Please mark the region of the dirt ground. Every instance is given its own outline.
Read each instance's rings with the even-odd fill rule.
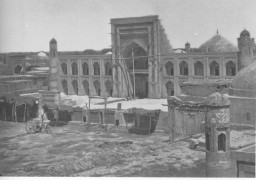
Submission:
[[[203,147],[198,147],[190,150],[188,140],[180,141],[173,143],[167,142],[169,136],[157,133],[148,136],[142,135],[127,134],[118,129],[113,128],[108,132],[104,132],[95,126],[91,126],[91,131],[88,131],[83,124],[77,123],[60,124],[52,128],[53,134],[40,133],[34,134],[27,134],[25,130],[25,124],[0,121],[0,172],[2,176],[92,176],[139,177],[205,177],[205,153]],[[245,131],[245,133],[237,132],[231,132],[231,146],[238,147],[238,142],[248,142],[252,139],[255,139],[255,131]]]
[[[131,176],[136,177],[187,177],[201,177],[205,176],[205,152],[202,150],[192,150],[188,148],[189,142],[182,141],[171,144],[163,141],[168,139],[168,136],[164,136],[160,134],[145,136],[121,133],[109,133],[97,131],[93,132],[87,132],[83,125],[71,123],[65,126],[53,127],[53,134],[40,133],[34,134],[27,134],[25,130],[25,125],[21,123],[4,122],[0,121],[0,171],[3,176],[112,176],[127,177]]]

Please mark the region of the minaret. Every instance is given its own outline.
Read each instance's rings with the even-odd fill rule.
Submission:
[[[250,33],[245,29],[240,33],[240,37],[236,40],[238,40],[239,56],[238,61],[238,70],[240,70],[250,64],[252,60],[253,54],[254,40],[253,38],[250,38]]]
[[[49,91],[53,91],[58,92],[58,60],[57,45],[57,41],[53,38],[50,42],[50,54],[49,71]]]
[[[191,52],[190,43],[188,41],[185,45],[185,49],[187,53],[190,53]]]
[[[231,172],[230,149],[230,108],[229,110],[230,102],[228,97],[217,92],[208,97],[205,102],[206,109],[205,126],[205,133],[206,155],[206,177],[231,177]]]
[[[40,97],[39,100],[39,106],[38,115],[40,119],[42,115],[45,115],[43,110],[43,106],[46,104],[53,104],[57,105],[59,104],[59,100],[58,81],[58,68],[59,62],[57,50],[57,42],[54,38],[50,41],[49,46],[50,57],[49,64],[48,85],[48,91],[46,90],[39,90]]]

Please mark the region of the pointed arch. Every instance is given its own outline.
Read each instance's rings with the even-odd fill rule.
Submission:
[[[145,44],[141,39],[134,39],[126,41],[122,44],[122,50],[120,51],[125,52],[126,49],[130,47],[128,46],[134,46],[135,43],[137,47],[138,46],[139,46],[145,50],[143,51],[146,51],[147,53],[148,49],[148,48]]]
[[[97,95],[100,96],[101,95],[101,91],[100,82],[97,80],[96,80],[93,82],[95,90]]]
[[[66,95],[68,94],[68,88],[67,79],[66,81],[65,79],[61,81],[62,86],[63,90]]]
[[[89,63],[85,62],[82,64],[83,74],[84,75],[89,75],[89,69],[88,64]]]
[[[183,61],[182,61],[179,66],[180,66],[180,75],[184,75],[187,76],[188,74],[188,66],[187,62]]]
[[[199,76],[203,76],[204,74],[204,68],[203,64],[199,61],[197,61],[194,65],[194,71],[195,75]]]
[[[95,62],[93,65],[94,71],[94,75],[100,75],[100,67],[98,62]]]
[[[112,96],[113,90],[113,85],[112,84],[108,79],[105,83],[106,91],[107,91],[109,96]]]
[[[230,61],[226,63],[226,76],[235,76],[236,74],[236,66],[234,62]]]
[[[78,94],[78,84],[77,80],[73,80],[72,82],[72,86],[74,91],[77,96]]]
[[[108,62],[106,62],[105,65],[105,75],[109,76],[112,75],[112,68],[110,63]]]
[[[173,82],[169,81],[165,84],[166,86],[166,88],[168,96],[174,96],[174,86]]]
[[[226,149],[226,135],[222,133],[219,135],[218,136],[218,151],[224,151],[225,153]]]
[[[73,62],[75,63],[72,63],[72,75],[78,75],[78,68],[77,63]]]
[[[134,57],[134,63],[135,69],[148,69],[148,55],[146,50],[138,44],[134,42],[127,46],[121,55],[125,58],[130,58],[125,61],[126,63],[126,65],[130,70],[133,69],[133,64],[132,53]]]
[[[90,95],[89,92],[89,84],[87,80],[83,80],[82,85],[83,83],[84,92],[85,90],[86,95]]]
[[[14,70],[15,75],[16,74],[20,74],[22,71],[22,67],[19,65],[17,65]]]
[[[210,75],[213,76],[219,76],[220,72],[219,74],[219,69],[220,69],[219,65],[216,61],[212,61],[214,62],[211,62],[209,66],[210,66]]]
[[[172,64],[169,60],[165,65],[166,70],[166,74],[170,76],[173,76],[174,74],[174,69],[173,62]]]
[[[67,64],[66,63],[62,63],[61,66],[62,71],[64,75],[67,75]]]

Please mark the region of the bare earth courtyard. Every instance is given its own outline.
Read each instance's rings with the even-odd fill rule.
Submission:
[[[157,134],[149,136],[144,136],[121,133],[106,133],[95,130],[95,132],[86,132],[83,126],[76,124],[70,124],[60,127],[53,127],[53,134],[48,134],[40,133],[31,135],[26,133],[23,123],[0,122],[0,165],[0,170],[3,176],[145,176],[151,176],[155,177],[168,176],[183,176],[205,176],[205,170],[204,166],[205,160],[205,152],[202,150],[190,150],[188,142],[183,141],[172,143],[162,142],[169,137]]]
[[[158,134],[153,134],[149,136],[138,135],[121,133],[120,129],[113,128],[108,132],[103,132],[96,127],[92,127],[90,132],[86,131],[85,126],[78,123],[70,123],[66,125],[53,127],[53,134],[40,133],[36,134],[27,134],[24,127],[25,125],[21,123],[4,122],[0,121],[0,171],[3,176],[111,176],[156,177],[205,177],[205,154],[203,146],[195,149],[189,149],[189,141],[180,141],[172,143],[168,142],[168,135]],[[255,134],[254,129],[250,132],[231,132],[231,144],[242,145],[254,140]]]

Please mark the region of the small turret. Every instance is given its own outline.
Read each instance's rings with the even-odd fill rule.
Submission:
[[[236,40],[238,40],[239,56],[238,65],[238,70],[240,70],[250,64],[252,60],[253,54],[254,40],[253,38],[250,38],[250,32],[245,29],[240,33],[240,37]]]
[[[188,41],[185,45],[185,49],[187,53],[190,53],[191,52],[190,43]]]
[[[206,111],[207,112],[205,120],[205,135],[206,141],[205,139],[206,147],[206,173],[207,177],[230,177],[231,175],[230,146],[230,108],[229,110],[230,102],[228,97],[217,92],[208,97],[205,101]]]
[[[53,37],[50,42],[50,48],[49,46],[50,50],[49,48],[50,54],[51,57],[55,57],[57,54],[57,42]]]

